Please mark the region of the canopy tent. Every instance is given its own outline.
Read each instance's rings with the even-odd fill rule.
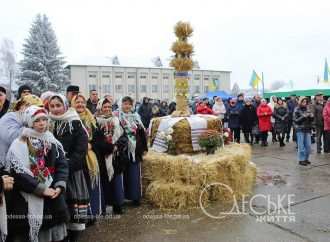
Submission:
[[[330,96],[330,85],[324,84],[320,84],[313,87],[306,89],[281,89],[273,91],[265,92],[264,94],[264,98],[270,98],[271,96],[284,97],[288,97],[292,95],[301,96],[315,96],[316,93],[320,92],[327,96]]]
[[[231,96],[224,91],[220,91],[220,90],[218,91],[214,91],[206,93],[206,98],[207,96],[210,100],[211,99],[215,96],[220,97],[225,100],[226,99],[228,99],[232,97],[233,96]]]

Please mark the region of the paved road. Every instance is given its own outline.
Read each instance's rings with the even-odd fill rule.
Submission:
[[[167,242],[195,242],[208,241],[213,242],[217,241],[226,242],[266,242],[270,241],[287,242],[305,241],[330,242],[330,155],[320,154],[313,154],[310,159],[313,165],[306,167],[297,166],[295,147],[292,143],[283,148],[279,148],[277,144],[266,148],[257,146],[253,147],[253,162],[257,163],[258,171],[257,184],[254,191],[255,196],[250,200],[251,206],[246,203],[245,208],[240,204],[240,212],[246,212],[245,214],[229,216],[223,219],[213,219],[208,217],[199,209],[190,211],[172,212],[162,212],[144,203],[140,208],[127,207],[123,216],[119,217],[110,217],[102,219],[98,224],[88,229],[83,236],[82,242],[92,241],[97,242],[108,241],[143,242],[156,242],[160,241]],[[212,214],[218,215],[219,208],[215,205],[208,211]]]

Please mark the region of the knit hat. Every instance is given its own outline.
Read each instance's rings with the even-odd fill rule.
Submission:
[[[30,86],[26,85],[23,85],[19,87],[18,92],[18,98],[20,99],[23,92],[27,90],[31,92],[32,92],[32,90]]]
[[[28,126],[28,127],[32,128],[33,127],[33,123],[39,118],[44,117],[48,119],[48,115],[47,111],[43,108],[33,105],[31,106],[29,106],[24,112],[24,120]]]
[[[6,89],[2,86],[0,86],[0,92],[1,92],[5,94],[6,94]]]
[[[79,86],[74,85],[70,85],[69,87],[68,85],[66,92],[79,92]]]

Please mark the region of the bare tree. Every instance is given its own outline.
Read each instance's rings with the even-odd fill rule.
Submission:
[[[3,71],[3,75],[10,80],[12,80],[15,69],[16,64],[15,55],[14,44],[12,40],[4,38],[3,40],[2,38],[0,49],[0,60]]]
[[[270,90],[277,90],[285,86],[286,84],[286,82],[284,81],[275,81],[271,83]]]

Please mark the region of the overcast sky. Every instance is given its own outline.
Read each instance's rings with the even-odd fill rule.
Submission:
[[[59,45],[68,63],[78,62],[89,57],[102,57],[118,55],[122,64],[151,65],[150,58],[160,56],[164,61],[171,56],[170,47],[175,38],[173,31],[173,27],[178,20],[190,21],[194,29],[194,35],[191,40],[195,48],[195,58],[203,69],[232,70],[232,84],[236,82],[242,87],[247,87],[254,68],[258,73],[264,72],[266,87],[274,80],[293,80],[296,87],[315,85],[318,74],[323,79],[324,58],[330,57],[330,2],[326,0],[207,0],[200,1],[186,0],[115,0],[72,1],[68,0],[0,0],[0,39],[5,37],[13,40],[18,54],[21,50],[22,44],[37,13],[45,13],[49,18],[56,33]]]

